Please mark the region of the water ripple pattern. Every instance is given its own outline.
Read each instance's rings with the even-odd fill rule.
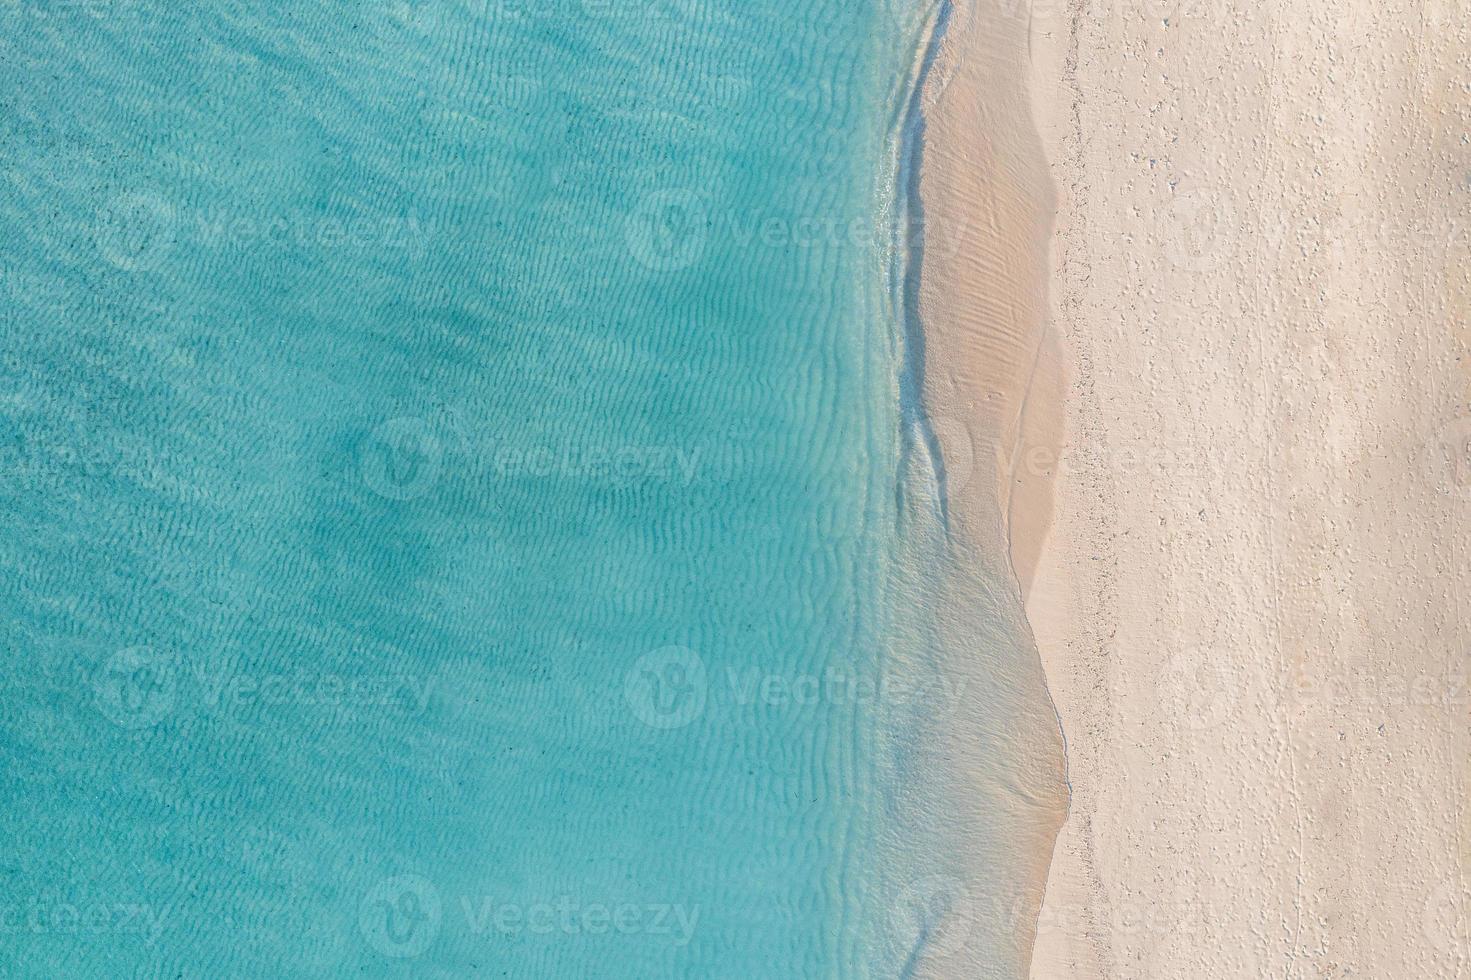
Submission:
[[[916,640],[893,617],[903,331],[891,296],[897,124],[918,41],[889,0],[479,0],[170,4],[148,0],[0,3],[0,142],[3,146],[0,435],[7,519],[0,535],[0,628],[9,633],[0,718],[0,974],[9,977],[893,977],[912,945],[890,899],[906,884],[892,840],[905,797],[886,722],[912,693],[892,684],[891,650]]]

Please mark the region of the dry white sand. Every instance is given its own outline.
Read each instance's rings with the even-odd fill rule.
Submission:
[[[1000,454],[996,473],[979,466],[966,494],[987,500],[996,475],[1019,580],[1068,743],[1073,805],[1053,856],[1032,969],[1036,978],[1471,977],[1471,826],[1466,802],[1471,746],[1471,334],[1471,7],[1462,0],[1210,2],[991,0],[967,8],[934,81],[922,185],[928,221],[947,220],[959,247],[926,263],[921,299],[930,353],[926,392],[948,453]],[[997,520],[994,506],[960,506],[962,522],[983,540]]]

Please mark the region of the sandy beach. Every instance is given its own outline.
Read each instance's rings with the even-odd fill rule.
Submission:
[[[1067,743],[1071,804],[1051,861],[1031,972],[1035,978],[1471,977],[1467,788],[1471,735],[1466,578],[1471,572],[1471,331],[1467,322],[1471,150],[1465,66],[1471,11],[1449,0],[1402,8],[1297,0],[1271,5],[1044,0],[1030,8],[998,1],[959,9],[926,102],[930,120],[922,183],[926,212],[954,245],[927,251],[921,305],[931,355],[925,390],[946,450],[985,462],[951,502],[967,532],[984,542],[1001,521]]]

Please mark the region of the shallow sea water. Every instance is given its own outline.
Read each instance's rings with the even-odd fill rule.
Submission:
[[[897,146],[921,24],[885,0],[260,3],[14,2],[0,4],[0,145],[3,149],[0,434],[7,519],[0,533],[0,626],[8,635],[0,726],[0,975],[20,977],[852,977],[900,975],[936,902],[925,867],[954,866],[930,832],[936,796],[914,749],[945,691],[921,668],[934,633],[921,597],[947,560],[935,508],[906,496],[900,389],[905,355],[894,241],[902,233]]]

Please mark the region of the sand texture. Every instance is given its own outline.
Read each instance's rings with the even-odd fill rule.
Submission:
[[[1467,321],[1471,196],[1471,8],[1456,0],[1397,5],[1319,0],[1153,4],[1100,1],[1030,11],[1032,104],[1058,194],[1049,308],[1064,377],[1054,409],[1034,390],[1036,442],[1017,451],[1018,505],[1050,516],[1026,525],[1028,609],[1067,740],[1073,803],[1052,863],[1032,972],[1038,978],[1470,977],[1467,772],[1471,751],[1468,596],[1471,591],[1471,334]]]
[[[1051,862],[1032,967],[1035,978],[1471,977],[1467,773],[1471,750],[1468,601],[1471,584],[1471,335],[1466,314],[1471,236],[1471,9],[1451,0],[1400,6],[1303,0],[1257,3],[994,2],[958,5],[924,96],[927,125],[921,186],[927,226],[920,304],[926,338],[926,403],[951,469],[950,506],[962,538],[1006,541],[1067,740],[1072,805]]]

